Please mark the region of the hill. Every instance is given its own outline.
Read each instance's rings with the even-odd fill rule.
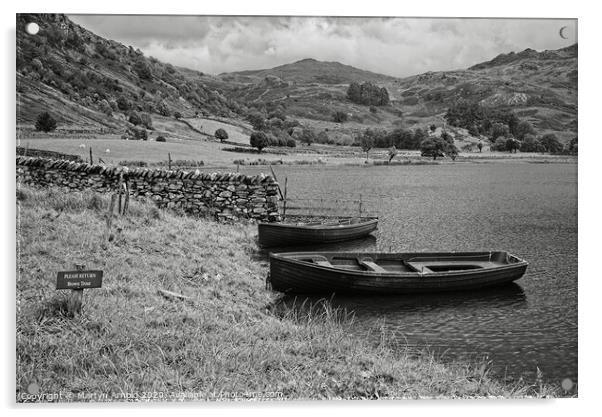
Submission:
[[[577,134],[577,45],[553,51],[536,51],[532,49],[504,54],[464,70],[429,72],[401,79],[363,70],[336,62],[324,62],[309,58],[268,69],[232,72],[214,76],[164,63],[133,48],[101,37],[74,23],[63,15],[21,14],[17,16],[17,127],[33,130],[34,120],[41,111],[51,109],[63,130],[121,134],[129,126],[127,120],[132,111],[147,113],[154,119],[167,120],[179,112],[187,121],[206,116],[239,125],[249,112],[259,111],[266,117],[275,110],[320,132],[327,131],[329,136],[350,138],[367,128],[391,130],[398,128],[426,128],[433,124],[439,127],[445,126],[444,115],[449,107],[460,100],[468,100],[488,107],[511,109],[518,117],[531,123],[539,134],[554,133],[565,143]],[[390,105],[370,106],[354,103],[347,98],[347,90],[351,82],[368,82],[388,90]],[[38,35],[29,35],[22,28],[32,19],[42,27]],[[453,135],[479,141],[464,131],[450,129]],[[345,123],[334,122],[335,112],[344,113],[349,117]]]
[[[425,128],[431,124],[441,125],[445,123],[443,117],[448,107],[459,100],[475,101],[484,106],[512,109],[521,119],[531,122],[540,133],[555,133],[564,140],[574,137],[577,131],[577,44],[560,50],[538,52],[530,49],[517,53],[502,54],[490,61],[474,65],[465,70],[430,72],[401,79],[360,70],[343,64],[306,59],[267,70],[249,71],[220,74],[221,83],[215,84],[228,96],[235,96],[247,106],[259,108],[277,105],[285,109],[288,115],[302,119],[322,129],[343,129],[349,134],[370,126],[391,129],[401,126]],[[346,94],[350,82],[371,82],[387,89],[391,98],[391,105],[374,110],[351,102]],[[349,114],[351,123],[342,125],[332,122],[332,116],[338,110]]]
[[[18,14],[17,19],[17,125],[22,128],[31,127],[38,114],[43,110],[51,110],[62,128],[79,131],[108,132],[117,133],[126,128],[128,115],[133,111],[169,117],[179,113],[184,117],[213,114],[231,118],[243,110],[236,101],[226,98],[218,91],[207,87],[203,80],[211,77],[197,71],[181,69],[144,55],[141,51],[98,36],[59,14]],[[28,34],[23,28],[30,21],[37,22],[41,29],[37,35]]]
[[[224,80],[237,81],[242,81],[246,80],[253,81],[254,78],[264,79],[272,77],[276,77],[284,81],[288,84],[307,84],[312,83],[327,84],[348,84],[352,82],[362,82],[367,81],[377,83],[394,81],[394,77],[363,70],[336,62],[327,62],[319,61],[311,58],[307,58],[293,63],[279,66],[270,69],[242,71],[222,74],[220,75]]]

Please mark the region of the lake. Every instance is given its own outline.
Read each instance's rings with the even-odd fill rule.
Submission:
[[[528,261],[530,265],[524,277],[510,286],[475,292],[387,297],[335,296],[331,303],[356,313],[352,332],[359,337],[380,337],[379,329],[401,346],[426,346],[444,361],[486,359],[491,361],[495,373],[501,377],[534,381],[539,367],[545,380],[558,383],[565,378],[577,379],[577,164],[498,162],[381,167],[363,166],[274,166],[281,184],[288,178],[288,197],[348,200],[362,198],[362,211],[380,216],[379,227],[375,237],[338,246],[340,250],[393,251],[506,250]],[[246,167],[240,171],[245,173],[270,172],[265,167]],[[337,203],[351,213],[358,212],[357,204]]]

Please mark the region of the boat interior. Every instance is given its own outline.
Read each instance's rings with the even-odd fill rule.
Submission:
[[[468,257],[464,259],[461,257],[450,257],[446,258],[438,257],[415,257],[407,259],[395,258],[375,259],[371,256],[358,254],[358,256],[333,256],[313,255],[298,259],[321,266],[347,270],[380,273],[403,273],[414,272],[424,274],[443,272],[463,271],[488,268],[499,267],[505,263],[490,258]]]

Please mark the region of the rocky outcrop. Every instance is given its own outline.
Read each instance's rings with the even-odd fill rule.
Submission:
[[[203,173],[197,171],[175,171],[156,169],[97,165],[52,159],[17,156],[16,161],[17,180],[22,183],[40,187],[56,186],[72,190],[82,190],[89,189],[99,192],[109,192],[117,190],[120,179],[128,184],[130,196],[152,199],[160,208],[179,208],[190,214],[197,215],[210,215],[219,219],[230,219],[243,218],[267,221],[279,221],[278,202],[278,184],[272,176],[261,174],[253,177],[237,173]]]

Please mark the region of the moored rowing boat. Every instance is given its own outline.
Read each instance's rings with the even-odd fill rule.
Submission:
[[[485,252],[390,253],[324,252],[298,252],[270,254],[270,280],[273,290],[294,293],[323,293],[401,294],[406,293],[469,290],[504,284],[514,281],[522,277],[529,263],[505,251],[489,251]]]

